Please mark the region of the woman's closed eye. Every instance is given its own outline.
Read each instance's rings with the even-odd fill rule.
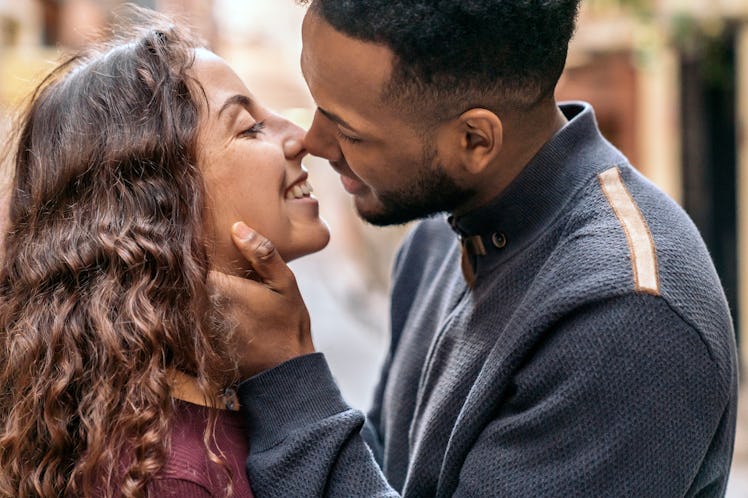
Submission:
[[[253,138],[257,136],[258,134],[262,133],[265,126],[265,121],[258,121],[251,126],[247,129],[242,131],[239,135],[242,137],[248,137]]]

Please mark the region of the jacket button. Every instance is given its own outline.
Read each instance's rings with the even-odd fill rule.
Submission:
[[[505,247],[507,243],[507,239],[504,233],[500,232],[496,232],[494,233],[493,233],[491,238],[493,244],[496,248],[501,249]]]

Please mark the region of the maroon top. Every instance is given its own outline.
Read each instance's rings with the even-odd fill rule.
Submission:
[[[226,484],[229,478],[224,469],[229,470],[235,498],[253,498],[245,471],[245,463],[248,453],[248,446],[246,433],[242,419],[238,412],[219,410],[215,428],[215,436],[210,448],[221,457],[220,449],[223,454],[221,458],[225,462],[225,469],[210,460],[203,442],[203,438],[209,412],[213,409],[175,399],[174,424],[172,434],[171,453],[164,467],[148,486],[149,496],[188,498],[226,497]]]

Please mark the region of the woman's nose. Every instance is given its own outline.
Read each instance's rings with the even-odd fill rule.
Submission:
[[[289,123],[287,132],[282,144],[285,157],[289,160],[299,160],[304,157],[307,153],[303,140],[304,136],[304,130],[296,125]]]

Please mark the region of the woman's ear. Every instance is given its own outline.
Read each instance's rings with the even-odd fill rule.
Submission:
[[[460,137],[459,147],[460,161],[467,172],[473,174],[481,174],[495,159],[501,150],[503,143],[503,126],[500,118],[492,111],[482,108],[474,108],[465,112],[456,119],[457,132]]]

